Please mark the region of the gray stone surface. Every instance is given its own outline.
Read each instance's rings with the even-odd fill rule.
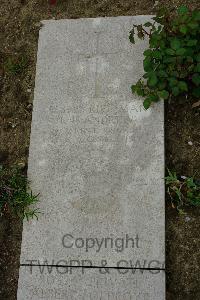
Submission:
[[[163,268],[165,243],[164,192],[164,116],[163,103],[157,104],[146,112],[142,107],[142,100],[131,94],[130,87],[143,73],[142,62],[147,41],[140,41],[135,45],[129,44],[128,35],[133,23],[141,23],[150,19],[147,15],[137,17],[126,17],[49,21],[44,21],[44,25],[40,32],[35,91],[28,174],[33,192],[40,193],[40,208],[41,214],[38,221],[34,220],[24,223],[21,257],[21,264],[29,264],[31,259],[35,265],[46,263],[54,266],[52,274],[41,273],[36,265],[32,276],[28,267],[22,266],[20,270],[18,300],[26,299],[103,299],[164,300],[164,275],[161,271],[156,276],[150,272],[131,274],[131,270],[125,275],[115,273],[102,275],[95,269],[83,269],[89,272],[80,277],[80,267],[66,279],[66,274],[61,275],[55,266],[61,264],[79,266],[77,265],[120,267]]]
[[[38,259],[41,263],[46,260],[50,261],[91,259],[94,265],[99,266],[101,259],[106,259],[109,266],[115,266],[119,260],[135,258],[148,261],[155,259],[163,263],[164,259],[164,142],[163,103],[157,104],[148,111],[142,109],[142,100],[131,94],[130,87],[143,73],[142,62],[146,41],[139,41],[135,46],[129,42],[128,33],[134,23],[145,22],[149,17],[141,16],[137,17],[126,17],[49,21],[44,21],[44,25],[40,32],[37,66],[28,174],[34,194],[40,193],[40,212],[39,221],[24,222],[21,263],[26,263],[27,259]],[[95,245],[87,250],[79,244],[69,248],[63,247],[62,239],[65,234],[71,234],[74,238],[91,238],[101,240],[108,237],[114,240],[127,235],[132,238],[139,237],[139,246],[129,246],[121,251],[116,251],[116,247],[105,245],[97,252]]]
[[[20,278],[23,278],[23,282],[21,283],[21,287],[18,291],[18,300],[25,300],[29,299],[34,300],[41,300],[39,299],[50,300],[62,299],[67,300],[99,300],[165,300],[165,277],[163,271],[156,271],[156,274],[148,271],[143,271],[143,275],[140,271],[135,271],[134,275],[131,270],[109,270],[109,273],[105,273],[104,270],[99,271],[98,269],[57,269],[53,268],[53,270],[41,269],[37,267],[33,267],[32,274],[29,266],[20,270]]]

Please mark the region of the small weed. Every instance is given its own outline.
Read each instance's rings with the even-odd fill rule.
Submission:
[[[39,213],[38,209],[34,209],[30,208],[30,205],[35,204],[38,200],[38,195],[32,195],[32,191],[28,192],[29,183],[26,176],[22,175],[19,169],[15,168],[9,169],[4,168],[0,170],[0,216],[9,214],[17,217],[21,219],[25,218],[28,220],[35,217],[38,219],[38,213]]]
[[[144,57],[143,65],[145,74],[143,76],[136,84],[132,85],[132,92],[137,94],[145,98],[143,104],[145,109],[149,108],[151,104],[160,100],[169,100],[180,95],[185,96],[185,100],[189,96],[200,98],[200,18],[200,10],[190,11],[186,6],[182,6],[173,12],[166,9],[163,9],[158,12],[157,16],[152,18],[153,22],[148,22],[143,25],[133,25],[133,28],[130,32],[129,38],[132,43],[135,43],[135,34],[139,39],[143,39],[146,35],[149,39],[149,49],[144,51]]]
[[[5,70],[8,72],[12,73],[14,75],[21,74],[26,66],[27,66],[28,62],[27,58],[25,57],[21,57],[19,58],[8,58],[5,64]]]
[[[167,192],[171,200],[172,206],[177,208],[180,213],[183,213],[183,210],[184,206],[193,206],[197,207],[198,205],[200,208],[200,180],[193,179],[195,178],[193,177],[188,177],[182,176],[179,178],[177,177],[176,172],[172,172],[168,169],[168,176],[164,178],[166,179]]]

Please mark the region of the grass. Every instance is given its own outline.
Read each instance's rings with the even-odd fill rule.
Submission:
[[[184,213],[183,208],[187,206],[189,206],[200,207],[200,180],[193,178],[195,177],[190,177],[182,176],[178,177],[175,172],[170,172],[172,171],[168,170],[168,176],[164,179],[166,179],[167,192],[170,198],[173,207],[176,207],[180,213]]]
[[[39,199],[38,200],[38,195],[33,195],[32,191],[28,191],[29,186],[29,182],[26,176],[24,176],[18,168],[14,168],[8,169],[3,167],[0,171],[0,212],[1,216],[11,215],[18,218],[22,219],[26,219],[28,220],[35,217],[38,218],[38,213],[39,213],[38,209],[33,209],[30,205],[37,203]]]

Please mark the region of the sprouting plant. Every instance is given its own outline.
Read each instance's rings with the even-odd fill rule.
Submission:
[[[186,97],[191,95],[197,98],[200,98],[200,18],[200,10],[191,11],[185,6],[180,6],[177,11],[173,12],[166,9],[163,9],[158,12],[157,16],[152,18],[153,22],[148,22],[143,25],[133,25],[129,38],[132,43],[135,43],[135,35],[136,33],[139,39],[144,39],[146,35],[149,39],[149,49],[144,51],[144,62],[143,60],[144,73],[143,77],[136,84],[132,85],[132,92],[137,94],[140,96],[145,97],[143,104],[146,110],[153,103],[163,99],[170,99],[179,95],[182,95]]]
[[[13,74],[14,75],[16,75],[22,73],[22,72],[27,65],[28,61],[27,58],[26,58],[22,56],[22,57],[17,58],[17,57],[8,58],[5,64],[5,70]]]
[[[168,176],[164,178],[166,179],[167,192],[169,196],[173,206],[177,208],[182,213],[184,205],[185,206],[200,206],[200,181],[196,179],[193,178],[195,177],[184,177],[186,176],[177,177],[176,172],[172,172],[168,169]]]
[[[16,168],[8,169],[4,168],[0,170],[0,215],[5,215],[9,214],[18,217],[22,219],[26,218],[28,220],[34,217],[38,218],[38,213],[39,213],[38,209],[34,209],[29,206],[38,202],[38,195],[33,195],[32,191],[28,192],[29,184],[27,177],[21,174],[20,170]]]

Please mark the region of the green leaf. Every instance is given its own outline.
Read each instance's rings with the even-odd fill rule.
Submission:
[[[136,91],[136,87],[137,85],[136,84],[131,86],[132,93],[135,93]]]
[[[192,22],[194,23],[188,23],[188,27],[189,27],[194,30],[198,28],[199,26],[197,22]]]
[[[136,84],[131,86],[132,93],[134,94],[135,93],[139,95],[140,96],[144,96],[144,89],[141,81],[138,81]]]
[[[195,98],[200,98],[200,87],[196,87],[198,88],[194,88],[192,92],[193,96],[197,97]]]
[[[153,71],[149,77],[148,84],[151,88],[152,87],[156,86],[156,85],[158,81],[158,80],[156,75]]]
[[[179,7],[177,11],[179,15],[180,13],[180,15],[188,13],[189,11],[187,7],[188,6],[183,5]]]
[[[178,84],[178,80],[175,78],[169,78],[169,86],[172,87],[176,86]]]
[[[143,78],[147,79],[149,77],[149,73],[148,72],[144,74],[143,77]]]
[[[177,69],[177,66],[180,70],[180,66],[183,65],[184,56],[177,56],[176,59],[175,66]]]
[[[189,47],[191,48],[187,48],[186,55],[189,57],[193,57],[194,56],[195,48],[193,47]]]
[[[163,70],[161,70],[157,72],[157,75],[162,78],[167,78],[168,76],[168,74]]]
[[[171,63],[176,63],[176,57],[164,57],[163,59],[163,63],[167,64],[167,65]]]
[[[152,57],[158,59],[162,59],[162,56],[161,51],[157,50],[154,50],[152,53]]]
[[[179,29],[181,33],[186,34],[188,30],[187,26],[183,24],[181,25],[180,25]]]
[[[143,103],[143,105],[146,110],[150,107],[151,103],[151,100],[148,98],[146,98]]]
[[[166,90],[161,90],[163,91],[159,91],[158,94],[160,98],[164,99],[168,99],[169,95],[169,92]]]
[[[192,79],[193,83],[197,86],[200,85],[200,75],[197,73],[195,73],[192,77]]]
[[[143,26],[142,25],[138,25],[136,26],[137,28],[137,35],[139,39],[144,39],[145,33],[144,35]]]
[[[175,86],[175,87],[172,88],[172,93],[174,96],[178,96],[180,93],[179,88]]]
[[[148,49],[146,50],[145,50],[143,54],[145,55],[143,56],[151,56],[152,54],[152,50]]]
[[[200,52],[198,55],[197,53],[196,60],[198,62],[200,62]]]
[[[193,71],[198,72],[197,66],[196,68],[194,68],[194,64],[190,65],[188,68],[188,72],[192,72]]]
[[[190,40],[187,42],[187,46],[191,47],[196,46],[196,45],[198,41],[196,40]]]
[[[160,81],[160,79],[157,85],[159,91],[160,90],[166,89],[165,88],[167,84],[167,82],[165,81]]]
[[[188,87],[186,82],[184,81],[180,81],[178,82],[178,86],[180,90],[181,91],[188,91]]]
[[[165,70],[166,68],[166,66],[162,63],[163,64],[159,64],[159,68],[157,69],[161,70]]]
[[[183,69],[180,73],[179,78],[186,78],[188,74],[188,71],[184,70]]]
[[[178,22],[179,24],[181,20],[181,23],[186,23],[186,24],[191,20],[191,16],[190,18],[189,14],[185,14],[185,15],[180,16]]]
[[[154,94],[150,94],[148,97],[148,98],[151,102],[155,102],[159,101],[159,99],[158,95]]]
[[[192,15],[195,21],[200,21],[200,10],[197,10],[197,9],[193,11]]]
[[[195,72],[200,72],[200,63],[198,63],[194,69]]]
[[[177,50],[176,51],[176,55],[183,56],[185,54],[186,50],[185,48],[181,48]]]
[[[178,77],[179,75],[180,74],[176,71],[172,71],[171,73],[170,71],[170,75],[174,77]]]
[[[181,42],[177,39],[176,38],[170,41],[172,42],[170,44],[172,49],[176,50],[180,48],[181,46]]]
[[[169,48],[168,48],[165,50],[166,54],[171,55],[175,55],[175,51],[173,49]]]
[[[146,27],[148,27],[152,26],[152,23],[151,22],[147,22],[143,25]]]
[[[161,36],[159,33],[154,32],[150,37],[149,44],[150,42],[150,47],[153,48],[159,47],[160,45],[160,41],[162,37]]]
[[[159,44],[160,49],[164,50],[165,48],[165,41],[163,40],[161,40]]]
[[[193,63],[193,58],[189,56],[187,56],[186,61],[190,63]]]
[[[131,43],[135,44],[134,33],[134,28],[130,31],[129,35],[129,39]]]
[[[144,90],[142,88],[138,88],[137,90],[137,94],[140,96],[144,97],[145,95]]]
[[[144,59],[143,63],[144,71],[147,72],[151,70],[152,70],[152,65],[151,58],[148,56]]]

